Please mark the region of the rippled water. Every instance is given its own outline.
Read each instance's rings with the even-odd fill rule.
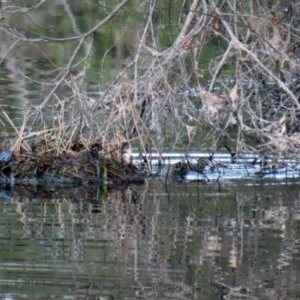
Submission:
[[[215,183],[203,185],[192,183],[175,183],[166,187],[154,179],[143,185],[108,190],[95,187],[55,191],[21,189],[1,192],[0,277],[0,299],[182,299],[296,299],[300,298],[299,249],[300,194],[298,185],[272,186],[265,185],[246,187],[237,182],[236,186],[221,186]]]

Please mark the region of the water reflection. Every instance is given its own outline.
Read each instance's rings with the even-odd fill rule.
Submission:
[[[56,192],[35,190],[1,191],[0,270],[0,290],[2,299],[13,299],[28,298],[35,299],[55,297],[62,299],[136,299],[239,299],[243,297],[262,299],[297,298],[299,289],[298,261],[300,244],[298,234],[299,210],[299,187],[295,186],[221,187],[215,185],[175,184],[166,191],[159,182],[151,181],[144,185],[109,190],[93,188],[63,190]]]

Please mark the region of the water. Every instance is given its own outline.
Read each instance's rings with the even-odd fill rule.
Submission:
[[[0,207],[1,220],[0,293],[0,299],[153,299],[238,299],[242,298],[257,299],[296,299],[300,294],[298,265],[300,241],[298,237],[300,214],[299,189],[298,185],[274,186],[221,186],[217,184],[175,183],[166,187],[154,179],[141,186],[133,186],[110,190],[96,188],[63,190],[54,192],[42,190],[35,191],[22,189],[2,192]]]
[[[139,166],[143,165],[147,166],[151,173],[155,175],[159,174],[163,182],[170,183],[174,178],[173,174],[174,169],[179,169],[178,164],[181,164],[181,168],[185,168],[183,175],[181,171],[181,179],[189,181],[224,182],[233,184],[236,179],[239,182],[244,179],[244,184],[248,184],[252,185],[257,183],[261,184],[261,181],[278,184],[287,183],[286,181],[299,182],[300,174],[300,165],[298,159],[291,159],[286,157],[279,158],[271,155],[267,156],[252,154],[240,154],[233,156],[227,152],[212,153],[195,151],[190,153],[176,152],[169,153],[167,152],[159,154],[157,153],[144,153],[135,152],[125,153],[124,157],[131,160],[135,164]]]

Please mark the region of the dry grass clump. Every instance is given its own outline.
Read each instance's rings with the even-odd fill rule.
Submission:
[[[94,183],[103,184],[131,182],[139,183],[144,181],[144,174],[141,172],[128,161],[124,161],[122,152],[125,145],[120,143],[116,144],[104,144],[103,146],[96,142],[85,141],[82,139],[74,139],[74,128],[76,124],[37,131],[30,133],[26,133],[27,124],[23,123],[19,132],[16,128],[16,137],[11,143],[9,147],[12,153],[12,158],[8,160],[3,159],[0,163],[2,179],[1,184],[3,184],[6,177],[9,182],[24,183],[64,185],[62,186]],[[2,112],[8,122],[13,124],[6,113]]]

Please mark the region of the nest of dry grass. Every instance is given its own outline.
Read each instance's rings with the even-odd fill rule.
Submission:
[[[93,183],[98,184],[144,183],[145,175],[129,162],[123,159],[122,153],[125,145],[120,144],[116,145],[111,144],[107,144],[103,146],[96,142],[92,144],[85,144],[71,139],[67,139],[65,133],[62,132],[60,137],[56,136],[56,139],[51,138],[54,130],[46,130],[32,134],[25,135],[19,133],[19,137],[10,146],[12,153],[11,158],[0,161],[1,173],[1,183],[10,184],[16,183],[25,184],[57,185],[70,186]],[[61,142],[57,142],[58,137]]]

